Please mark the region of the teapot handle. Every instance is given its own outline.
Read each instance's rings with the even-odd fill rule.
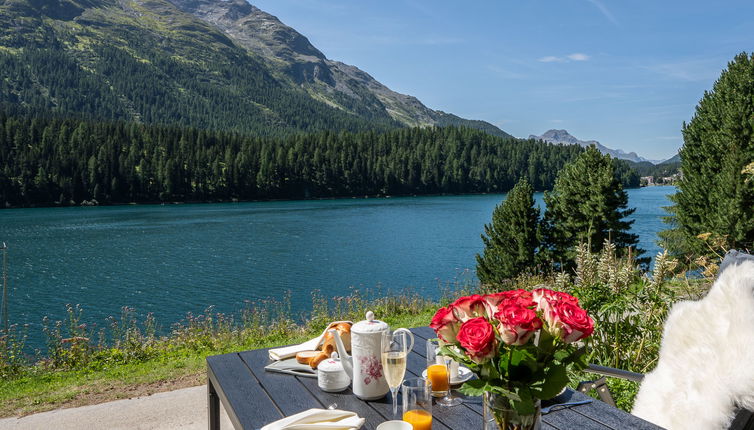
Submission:
[[[404,332],[406,333],[410,340],[410,345],[408,348],[408,352],[412,351],[414,344],[414,336],[412,332],[408,329],[404,328],[399,328],[393,331],[393,335],[398,334],[396,333]]]

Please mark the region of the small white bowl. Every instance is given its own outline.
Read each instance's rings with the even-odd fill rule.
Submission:
[[[387,421],[380,424],[376,427],[376,430],[412,430],[413,426],[409,423],[404,421],[398,420],[390,420],[392,421]]]

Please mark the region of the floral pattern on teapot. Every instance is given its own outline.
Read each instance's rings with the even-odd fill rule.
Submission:
[[[383,371],[381,361],[378,357],[370,356],[359,356],[361,374],[365,376],[363,380],[365,385],[369,384],[373,381],[380,379],[383,375]]]

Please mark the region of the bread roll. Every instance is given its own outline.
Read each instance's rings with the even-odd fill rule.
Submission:
[[[319,355],[321,353],[318,351],[303,351],[296,354],[296,359],[298,363],[303,364],[310,365],[311,360],[315,357]]]
[[[351,353],[351,324],[346,322],[341,322],[337,323],[331,323],[324,335],[322,344],[319,346],[317,351],[304,351],[296,354],[296,358],[299,363],[308,365],[314,369],[316,369],[320,362],[330,357],[337,348],[334,336],[328,331],[331,329],[336,329],[347,351]]]

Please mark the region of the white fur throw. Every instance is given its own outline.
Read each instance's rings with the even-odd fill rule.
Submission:
[[[754,261],[742,261],[725,268],[703,300],[680,302],[674,305],[667,318],[657,367],[646,376],[640,387],[632,414],[669,429],[726,429],[734,417],[736,406],[754,411]]]

